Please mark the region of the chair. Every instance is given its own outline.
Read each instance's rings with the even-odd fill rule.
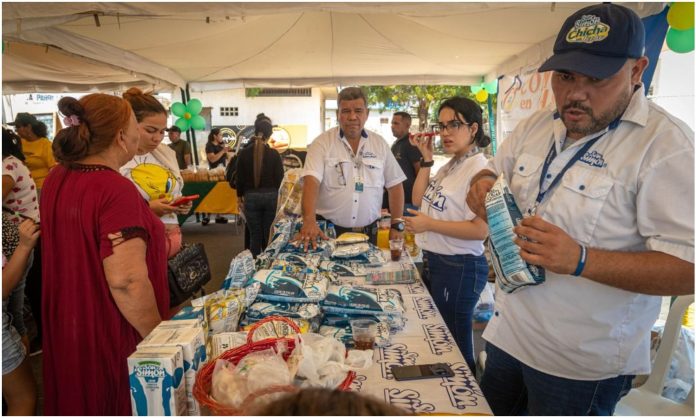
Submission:
[[[677,297],[669,311],[662,338],[651,373],[646,382],[642,386],[632,389],[617,405],[614,415],[627,416],[694,416],[694,388],[692,388],[685,403],[678,403],[662,396],[665,380],[670,367],[672,355],[678,345],[678,341],[681,331],[681,323],[682,317],[687,308],[694,302],[694,295]]]

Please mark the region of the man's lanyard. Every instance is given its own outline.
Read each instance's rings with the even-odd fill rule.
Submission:
[[[596,137],[586,142],[573,156],[566,164],[545,190],[542,191],[543,184],[551,164],[557,155],[555,140],[553,141],[544,163],[539,181],[539,191],[533,207],[528,210],[528,215],[532,216],[535,215],[538,207],[542,202],[545,197],[560,181],[566,172],[589,151],[589,149],[605,135],[619,125],[620,121],[620,117],[609,124],[608,130]]]
[[[339,135],[339,140],[343,145],[346,149],[349,155],[354,166],[354,177],[355,181],[354,186],[356,192],[362,192],[364,189],[364,185],[362,179],[363,152],[366,145],[367,141],[363,142],[358,148],[357,153],[353,153],[351,146]],[[340,173],[343,178],[345,183],[345,177],[342,162],[339,162],[340,168]]]

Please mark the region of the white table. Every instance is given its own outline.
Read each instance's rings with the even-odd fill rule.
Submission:
[[[419,279],[416,283],[408,285],[384,285],[384,287],[396,288],[402,293],[406,310],[407,323],[404,329],[391,337],[391,342],[389,346],[375,350],[374,365],[366,371],[359,372],[350,389],[378,397],[387,402],[418,414],[494,415],[493,414],[472,373],[469,369],[452,335],[445,324],[427,289]],[[455,373],[453,378],[436,378],[406,381],[395,381],[390,370],[391,365],[407,365],[437,363],[442,362],[449,364]],[[351,281],[360,283],[360,279]]]

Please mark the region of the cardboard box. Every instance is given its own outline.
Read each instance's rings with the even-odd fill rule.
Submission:
[[[188,415],[186,396],[186,387],[184,373],[183,355],[181,347],[146,347],[140,348],[127,359],[131,394],[132,416],[183,416]]]

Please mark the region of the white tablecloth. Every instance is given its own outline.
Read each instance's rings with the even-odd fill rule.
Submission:
[[[359,372],[350,389],[372,395],[417,414],[450,414],[493,415],[491,410],[452,336],[439,313],[428,291],[419,279],[417,283],[406,285],[383,285],[387,287],[398,289],[403,295],[407,321],[404,329],[391,337],[391,345],[375,350],[374,365],[365,372]],[[437,363],[442,362],[449,364],[455,373],[453,378],[434,378],[399,382],[394,379],[390,370],[391,365],[408,365]]]

